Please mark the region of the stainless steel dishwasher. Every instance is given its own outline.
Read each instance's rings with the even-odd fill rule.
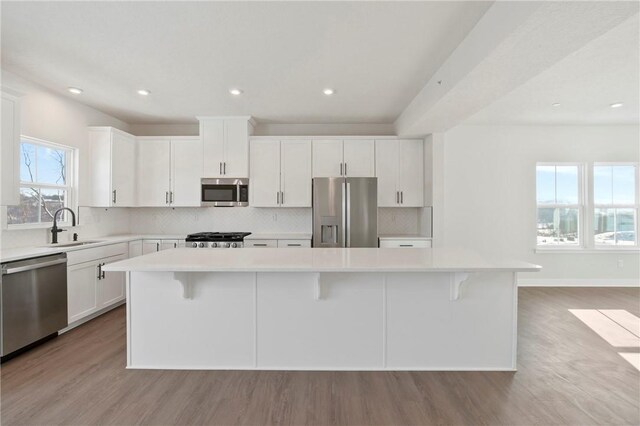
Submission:
[[[59,330],[67,327],[67,262],[66,253],[58,254],[5,263],[1,264],[0,295],[0,314],[1,328],[0,351],[3,361],[48,338],[57,336]]]

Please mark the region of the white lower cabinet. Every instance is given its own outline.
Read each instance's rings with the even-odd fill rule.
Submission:
[[[257,239],[253,240],[249,239],[244,241],[244,247],[249,248],[311,248],[311,239]]]
[[[142,254],[147,254],[155,252],[160,251],[161,241],[162,240],[143,240],[142,245]]]
[[[113,245],[68,252],[67,281],[68,323],[71,324],[107,307],[121,302],[125,297],[125,272],[106,272],[102,270],[103,265],[126,259],[128,255],[128,246],[125,242]]]
[[[277,248],[278,246],[278,240],[272,239],[273,240],[268,240],[264,239],[266,240],[245,240],[244,243],[244,247],[251,248]]]
[[[137,241],[133,241],[129,242],[129,258],[140,256],[143,254],[142,249],[142,240],[135,240]]]

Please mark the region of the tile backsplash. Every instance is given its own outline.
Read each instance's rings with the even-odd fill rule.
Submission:
[[[125,208],[95,208],[81,207],[79,214],[80,225],[61,234],[59,238],[60,242],[70,240],[74,232],[79,233],[81,240],[100,236],[130,233],[141,234],[186,234],[205,231],[247,231],[257,233],[284,232],[312,232],[312,209],[308,208]],[[419,208],[380,208],[378,218],[379,234],[419,234],[420,225]],[[44,245],[50,242],[49,229],[23,229],[19,230],[1,230],[1,247],[5,249],[9,248]]]

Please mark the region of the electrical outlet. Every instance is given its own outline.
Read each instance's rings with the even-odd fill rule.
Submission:
[[[624,266],[624,261],[622,259],[618,259],[617,262],[617,267],[619,268],[623,268]]]

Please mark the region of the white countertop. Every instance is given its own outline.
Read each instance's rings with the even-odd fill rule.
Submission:
[[[243,239],[247,240],[309,240],[313,237],[311,233],[288,233],[285,232],[281,233],[253,233]]]
[[[414,234],[382,234],[377,237],[382,240],[432,240],[432,237]]]
[[[6,262],[60,253],[86,249],[142,239],[184,239],[186,235],[147,235],[128,234],[124,235],[120,235],[96,237],[81,239],[78,241],[99,241],[91,244],[76,246],[69,246],[65,247],[64,244],[72,242],[68,241],[61,242],[62,246],[56,246],[51,244],[39,246],[34,246],[6,249],[0,250],[0,262]]]
[[[294,249],[282,248],[247,248],[232,250],[201,250],[189,248],[180,248],[162,251],[109,264],[102,268],[106,271],[188,272],[412,272],[485,272],[496,271],[533,272],[541,270],[540,266],[520,261],[488,262],[473,251],[462,249],[407,249],[349,248],[298,248]]]

